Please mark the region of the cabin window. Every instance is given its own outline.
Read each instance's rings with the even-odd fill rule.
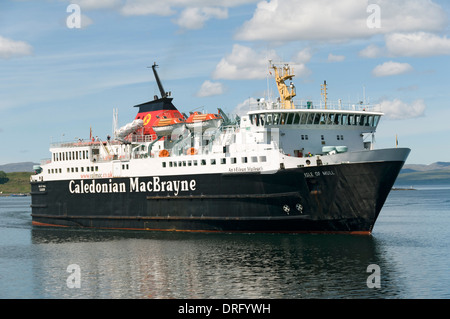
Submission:
[[[266,121],[266,125],[272,125],[273,123],[273,115],[271,114],[267,114]]]
[[[226,158],[221,158],[220,162],[221,160],[221,164],[226,164]]]
[[[263,126],[264,126],[265,120],[265,116],[266,115],[262,114],[260,116],[260,125]]]
[[[315,124],[316,125],[320,123],[320,114],[316,113],[314,114],[313,115],[313,119],[312,124]]]
[[[206,165],[206,160],[204,159],[201,160],[201,165]]]
[[[259,160],[260,158],[260,162],[266,162],[267,160],[266,156],[260,156]]]
[[[331,125],[335,124],[334,123],[335,114],[328,114],[327,123],[327,124]]]
[[[84,167],[81,167],[81,172],[84,172]]]
[[[216,163],[216,159],[211,159],[211,165],[215,165]]]
[[[187,163],[188,166],[192,166],[192,161],[189,160]]]
[[[307,123],[308,113],[302,113],[304,114],[300,114],[300,124],[305,124]]]
[[[193,165],[196,166],[198,165],[198,161],[197,160],[193,160]]]
[[[247,163],[247,157],[242,157],[241,161],[242,159],[242,163]]]
[[[257,162],[257,157],[255,156],[253,156],[252,155],[251,160],[253,163]]]
[[[282,113],[281,116],[280,126],[281,125],[285,125],[286,123],[286,119],[287,115],[286,113]]]
[[[162,167],[165,168],[166,168],[166,162],[162,162]]]
[[[236,164],[237,163],[236,158],[231,158],[231,164]]]
[[[300,121],[300,115],[299,113],[295,113],[294,116],[293,123],[291,124],[298,125]]]
[[[289,125],[291,125],[293,123],[294,113],[288,113],[287,116],[286,124]]]
[[[347,120],[347,124],[349,125],[353,125],[354,123],[354,115],[348,115]]]
[[[342,123],[340,123],[341,118],[341,114],[335,114],[334,117],[334,121],[333,119],[334,124],[338,125]]]
[[[277,125],[279,124],[280,114],[278,113],[274,113],[273,116],[273,125]]]
[[[377,126],[380,118],[380,116],[375,116],[374,119],[374,125],[372,126]]]

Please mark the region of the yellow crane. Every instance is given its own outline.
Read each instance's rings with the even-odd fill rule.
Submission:
[[[272,63],[271,68],[274,69],[276,82],[280,96],[281,108],[286,109],[291,109],[295,108],[292,98],[296,96],[296,92],[294,84],[291,82],[289,86],[286,85],[285,81],[290,80],[295,76],[291,71],[290,65],[286,64],[282,67],[278,67],[273,64]]]

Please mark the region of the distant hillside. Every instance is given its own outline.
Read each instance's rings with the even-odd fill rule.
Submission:
[[[20,163],[12,163],[8,164],[0,165],[0,171],[4,171],[5,173],[18,172],[33,172],[33,165],[35,165],[39,163],[27,162],[22,162]]]
[[[420,164],[410,164],[404,165],[402,172],[419,172],[428,171],[439,170],[450,169],[450,162],[436,162],[428,165]]]
[[[427,165],[417,164],[409,164],[404,166],[400,173],[396,182],[396,184],[405,185],[432,184],[438,184],[442,185],[449,184],[450,186],[450,162],[438,162]]]

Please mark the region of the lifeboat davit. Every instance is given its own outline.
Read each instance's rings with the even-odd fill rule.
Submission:
[[[186,121],[186,127],[192,131],[199,129],[203,130],[202,131],[202,132],[209,128],[219,128],[223,121],[223,118],[218,114],[209,113],[205,114],[200,112],[192,112]]]
[[[174,130],[178,129],[182,129],[185,124],[185,123],[182,119],[178,118],[166,118],[164,117],[154,122],[153,127],[152,127],[155,133],[159,136],[166,136],[171,134]]]

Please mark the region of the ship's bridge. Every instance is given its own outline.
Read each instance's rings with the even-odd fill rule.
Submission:
[[[372,138],[381,117],[382,113],[367,105],[358,104],[345,107],[340,103],[336,106],[329,105],[325,108],[319,104],[320,108],[315,108],[313,103],[309,101],[303,106],[293,106],[288,109],[277,103],[269,103],[259,100],[248,113],[250,125],[255,132],[264,132],[264,138],[270,140],[276,139],[284,153],[293,156],[304,156],[308,154],[325,154],[331,151],[341,152],[372,148],[372,141],[366,141],[366,139]],[[278,130],[277,134],[273,133]]]

